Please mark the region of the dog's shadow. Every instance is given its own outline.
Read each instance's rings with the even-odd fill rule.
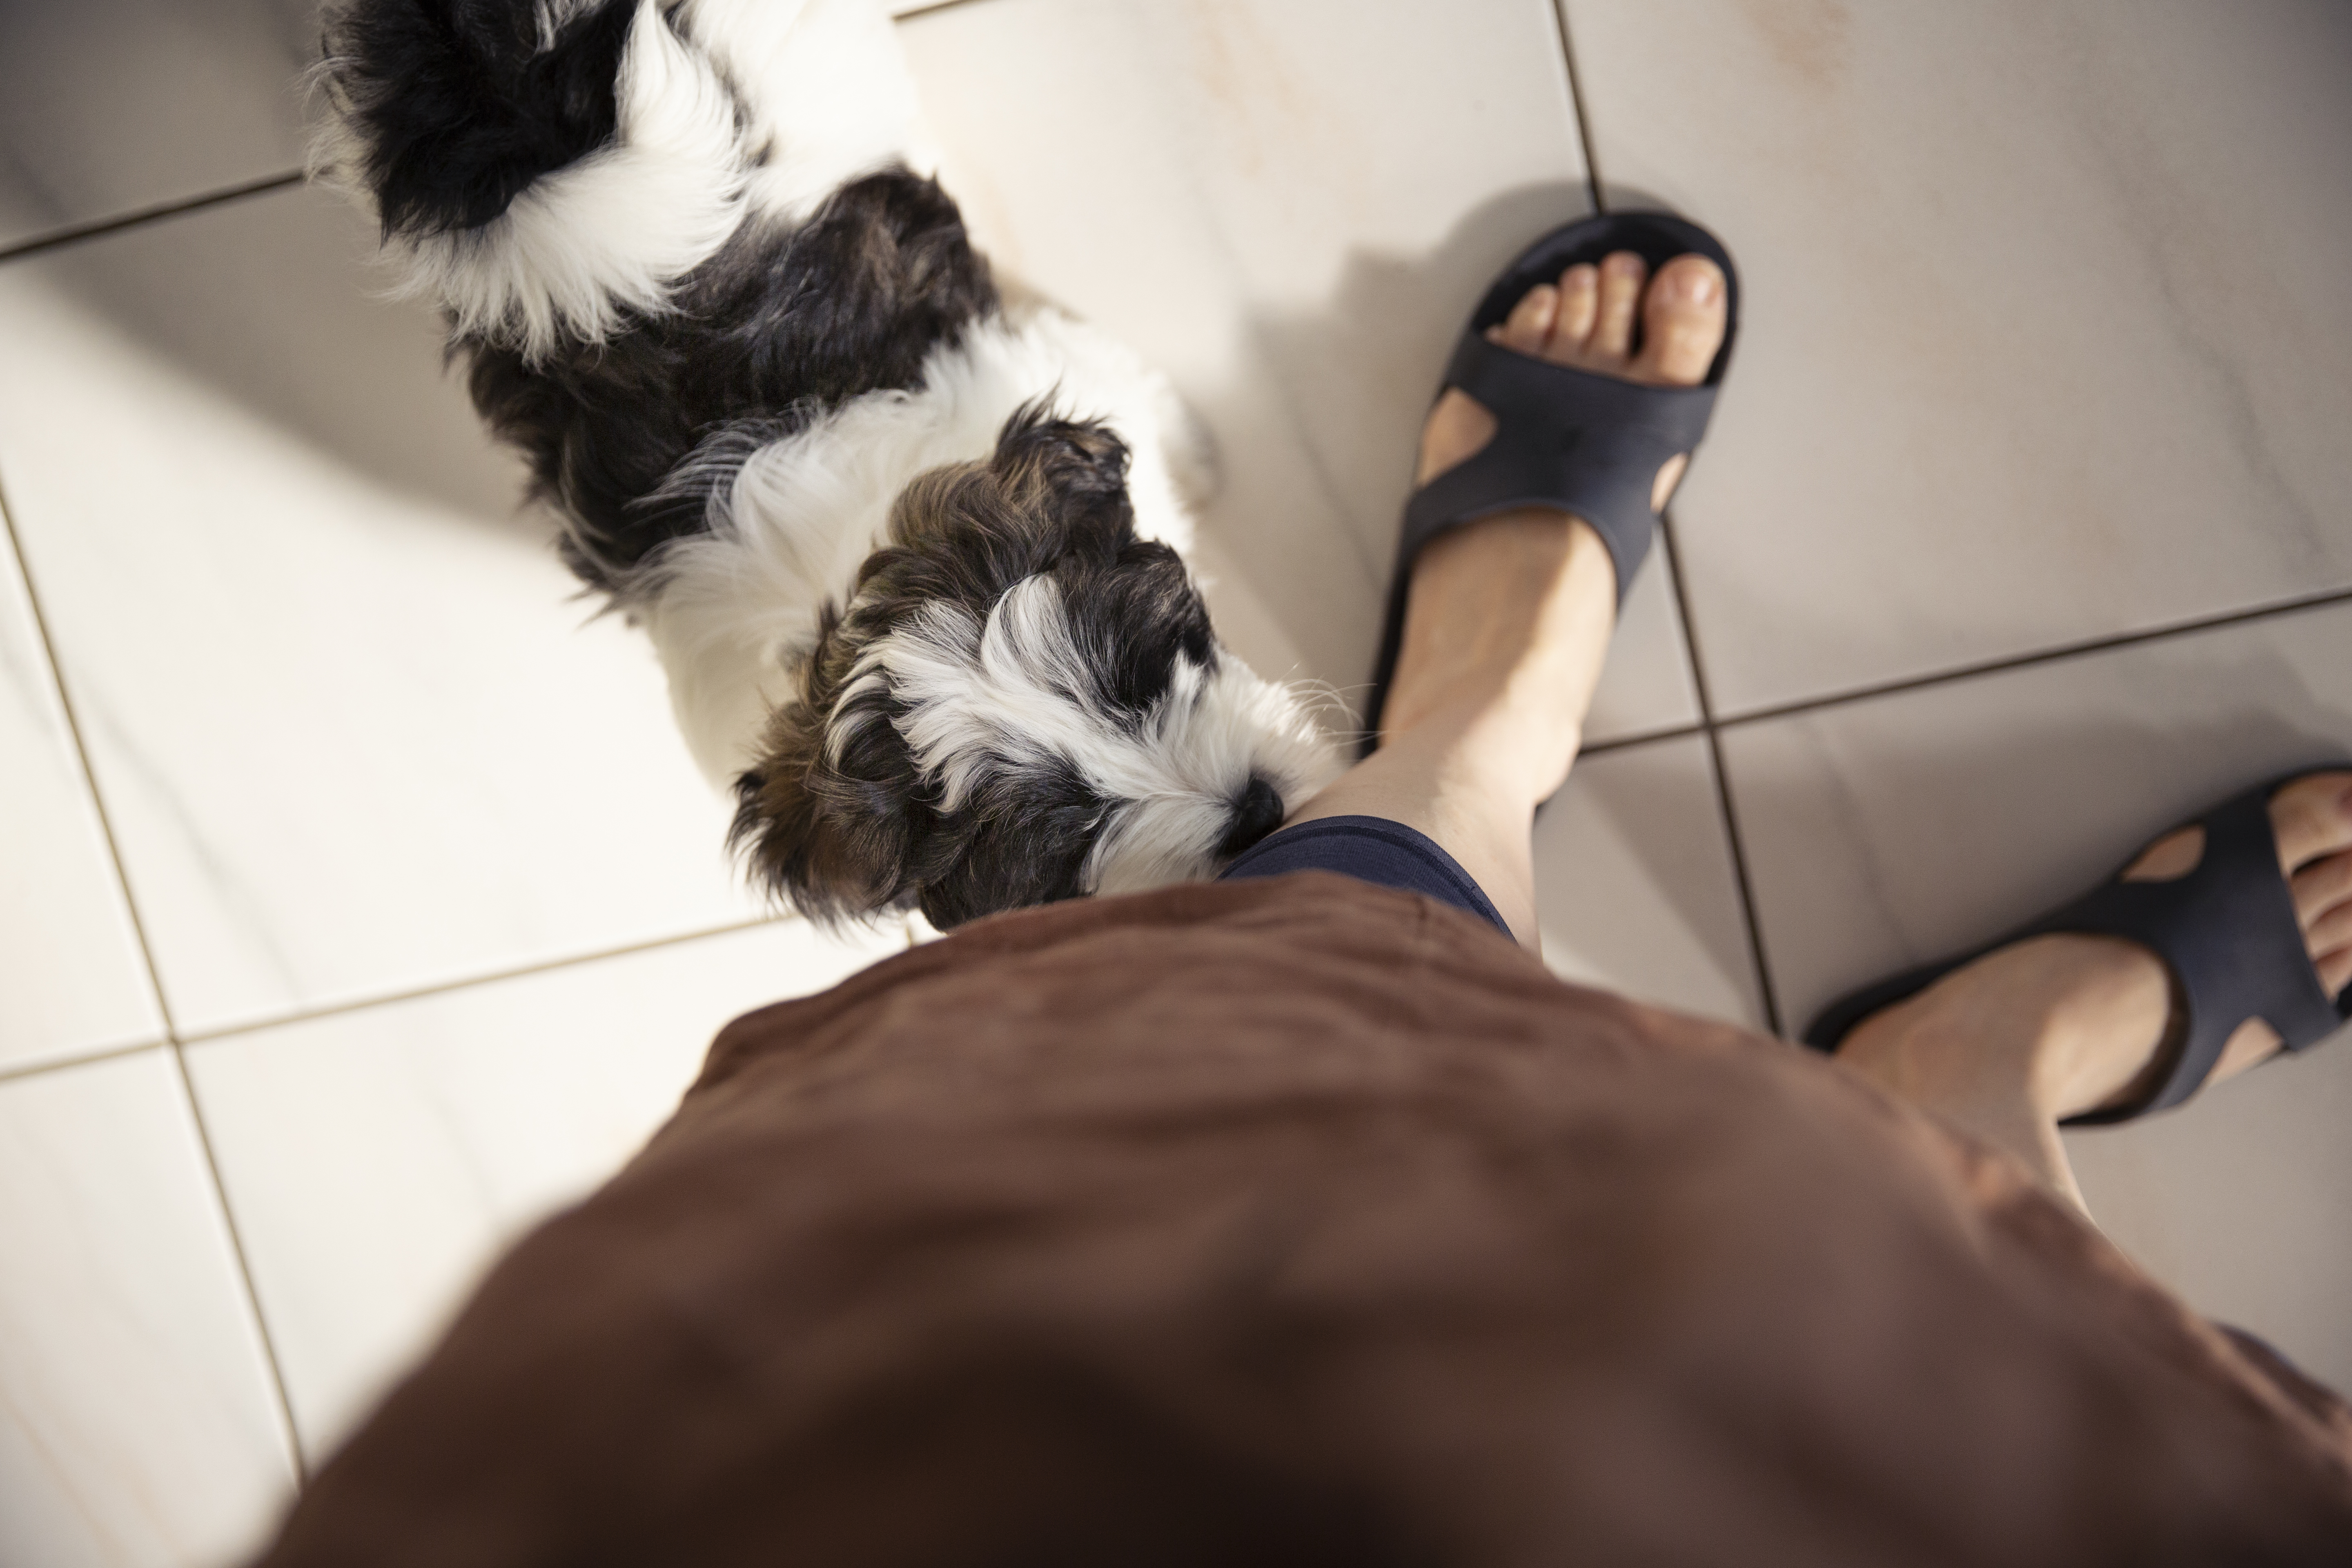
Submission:
[[[440,516],[535,542],[552,539],[551,526],[522,504],[528,476],[520,459],[495,445],[473,412],[460,370],[445,363],[443,326],[428,306],[387,298],[391,275],[377,264],[373,226],[332,192],[301,186],[247,195],[208,209],[78,245],[40,269],[61,304],[147,358],[165,396],[175,380],[201,399],[224,399],[250,416],[250,423],[297,441],[314,457],[346,471],[358,486]],[[121,374],[148,375],[132,358]]]

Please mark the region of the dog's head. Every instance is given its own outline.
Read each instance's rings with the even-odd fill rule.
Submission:
[[[1336,756],[1291,693],[1261,679],[1218,646],[1201,595],[1172,549],[1138,537],[1126,486],[1127,447],[1101,424],[1056,418],[1032,405],[1007,422],[992,458],[930,470],[898,495],[887,544],[866,560],[848,605],[826,611],[794,699],[772,713],[754,767],[740,777],[734,839],[761,881],[805,913],[830,919],[913,905],[942,929],[1001,910],[1213,875],[1337,772]]]

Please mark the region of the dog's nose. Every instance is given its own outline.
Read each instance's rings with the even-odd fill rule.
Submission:
[[[1225,856],[1238,855],[1274,831],[1286,815],[1283,800],[1275,787],[1265,778],[1254,774],[1245,792],[1235,804],[1234,823],[1219,849]]]

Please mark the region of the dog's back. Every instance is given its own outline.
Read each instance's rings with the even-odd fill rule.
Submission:
[[[712,430],[751,419],[781,435],[860,393],[916,384],[926,355],[994,308],[995,292],[950,199],[913,172],[913,97],[887,24],[864,0],[722,0],[469,4],[460,0],[347,0],[328,9],[321,80],[332,108],[315,161],[377,214],[404,289],[446,310],[483,417],[523,451],[564,523],[566,559],[593,586],[625,595],[632,571],[663,542],[701,527],[699,497],[667,479]]]
[[[736,842],[766,884],[805,913],[846,916],[917,904],[942,926],[1002,909],[1208,874],[1278,822],[1337,765],[1299,701],[1223,652],[1181,553],[1191,531],[1178,479],[1182,420],[1167,383],[1119,345],[1048,307],[1004,308],[949,197],[916,169],[913,99],[888,23],[867,0],[334,0],[321,78],[334,110],[320,161],[376,211],[407,286],[446,311],[484,417],[529,458],[576,571],[642,623],[664,661],[682,733],[707,773],[737,792]]]

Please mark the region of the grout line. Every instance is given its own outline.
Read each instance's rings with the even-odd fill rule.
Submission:
[[[107,849],[170,1049],[187,1103],[263,1354],[298,1488],[307,1485],[308,1470],[278,1355],[248,1262],[245,1245],[225,1184],[176,1031],[146,924],[138,908],[113,824],[91,761],[83,729],[39,595],[35,574],[20,536],[16,531],[4,490],[0,489],[0,527],[5,527],[24,585],[26,603],[60,708]]]
[[[230,1037],[289,1026],[590,964],[610,959],[646,952],[788,921],[792,916],[765,915],[721,925],[459,978],[187,1033],[176,1037],[182,1045],[198,1046]]]
[[[1658,530],[1671,579],[1683,644],[1699,708],[1698,724],[1669,735],[1702,735],[1706,744],[1718,809],[1758,991],[1769,1030],[1777,1036],[1782,1031],[1780,1007],[1767,956],[1741,831],[1728,781],[1713,703],[1687,592],[1676,532],[1670,516],[1661,515]],[[1595,214],[1608,210],[1567,8],[1568,0],[1551,0],[1584,162],[1589,193]],[[1580,755],[1598,754],[1668,735],[1635,737],[1582,749]]]
[[[61,661],[42,605],[28,557],[7,507],[5,489],[0,489],[0,524],[5,524],[26,597],[37,637],[48,664],[52,681],[73,749],[94,807],[110,859],[162,1022],[166,1044],[176,1040],[169,1001],[164,993],[149,935],[134,899],[111,819],[91,763],[78,710],[68,689]]]
[[[186,1058],[185,1046],[175,1039],[170,1043],[171,1055],[186,1101],[206,1167],[212,1180],[238,1274],[244,1284],[265,1358],[299,1491],[307,1487],[310,1478],[310,1466],[268,1320],[262,1308],[244,1240],[229,1201],[212,1136],[205,1119]]]
[[[1731,860],[1736,889],[1747,934],[1760,1001],[1770,1033],[1782,1034],[1781,1016],[1762,934],[1745,846],[1730,787],[1699,639],[1689,602],[1677,532],[1670,513],[1662,513],[1658,530],[1672,580],[1675,606],[1701,715],[1700,727],[1708,749],[1721,822]]]
[[[1644,731],[1580,745],[1576,753],[1579,760],[1656,743],[1704,735],[1706,729],[1704,723],[1692,723],[1652,731]]]
[[[122,1046],[108,1047],[12,1067],[0,1067],[0,1083],[110,1060],[170,1046],[196,1047],[230,1038],[562,970],[789,921],[789,915],[754,917],[744,921],[403,990],[198,1030],[186,1031]],[[1588,750],[1597,751],[1667,736],[1658,735],[1613,742]]]
[[[0,248],[0,263],[37,255],[88,239],[302,183],[306,174],[299,169],[266,176],[192,197],[162,203],[113,216],[80,223]]]
[[[917,5],[898,13],[890,18],[895,25],[943,11],[959,8],[980,2],[978,0],[929,0],[929,3]]]
[[[0,1085],[39,1076],[47,1073],[109,1062],[168,1047],[171,1043],[167,1038],[154,1037],[130,1045],[100,1047],[62,1057],[0,1068]]]
[[[2153,628],[2075,642],[1775,705],[1712,721],[1725,727],[1744,726],[2040,665],[2070,659],[2164,639],[2352,602],[2352,588],[2338,588]]]
[[[1568,80],[1586,174],[1589,193],[1595,214],[1605,210],[1601,181],[1567,10],[1568,0],[1553,0],[1552,8]]]
[[[1785,1037],[1782,1016],[1769,962],[1736,806],[1725,761],[1719,730],[1710,725],[1705,732],[1723,826],[1730,852],[1735,884],[1769,1031],[1775,1036]]]

